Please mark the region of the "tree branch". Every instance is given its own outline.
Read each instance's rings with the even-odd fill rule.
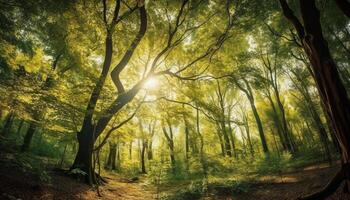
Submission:
[[[290,8],[286,0],[279,0],[284,16],[291,22],[297,31],[298,35],[300,39],[303,39],[305,35],[304,28],[298,19],[294,14],[292,10]]]
[[[119,76],[122,70],[125,68],[133,54],[136,48],[145,34],[147,29],[147,14],[144,5],[143,6],[139,8],[140,14],[140,20],[141,22],[138,34],[136,36],[128,49],[125,53],[120,62],[114,68],[111,73],[111,77],[113,82],[117,88],[119,94],[124,93],[125,91],[124,87],[121,81]]]

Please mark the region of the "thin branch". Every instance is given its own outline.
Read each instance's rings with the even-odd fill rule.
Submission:
[[[277,37],[282,38],[297,45],[299,47],[303,46],[298,42],[296,38],[294,36],[292,31],[292,38],[288,38],[288,37],[284,35],[279,33],[275,30],[268,24],[265,22],[263,22],[264,24],[273,35]]]
[[[102,0],[103,2],[103,20],[106,27],[108,27],[107,16],[107,4],[106,0]]]
[[[133,114],[123,121],[116,126],[112,127],[106,134],[106,135],[100,144],[95,148],[94,147],[94,151],[97,151],[103,147],[106,143],[108,138],[109,138],[113,131],[114,131],[120,128],[127,123],[134,117],[141,106],[142,105],[142,101],[138,106],[133,113]]]

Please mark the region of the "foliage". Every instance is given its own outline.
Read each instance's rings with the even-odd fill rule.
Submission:
[[[0,144],[2,148],[26,151],[13,163],[25,171],[35,171],[43,182],[50,182],[50,176],[31,155],[52,159],[61,167],[71,167],[82,142],[92,140],[93,148],[90,153],[93,157],[91,164],[95,169],[102,168],[102,173],[110,170],[128,177],[145,177],[146,181],[160,189],[164,186],[184,183],[187,187],[163,198],[174,199],[198,199],[209,191],[227,195],[248,191],[251,187],[249,178],[269,174],[278,174],[311,164],[338,159],[336,140],[320,99],[312,70],[294,32],[290,28],[281,14],[278,1],[251,1],[245,0],[229,1],[225,4],[218,0],[204,1],[191,0],[187,1],[145,1],[144,7],[137,1],[26,1],[14,0],[9,3],[0,0],[0,115],[1,127]],[[339,72],[346,88],[350,90],[349,43],[350,34],[349,20],[340,14],[334,2],[318,2],[325,36],[335,60],[339,65]],[[90,174],[76,167],[71,173],[81,176]],[[141,8],[145,9],[146,15],[142,17]],[[22,149],[27,141],[29,149]],[[231,179],[222,181],[226,176]]]

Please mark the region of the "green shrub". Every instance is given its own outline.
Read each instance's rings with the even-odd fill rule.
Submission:
[[[286,170],[289,166],[292,156],[290,153],[285,152],[281,155],[275,154],[269,154],[257,161],[256,166],[256,172],[259,174],[272,174],[281,173],[281,171]]]

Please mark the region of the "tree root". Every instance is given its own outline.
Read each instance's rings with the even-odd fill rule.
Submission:
[[[100,185],[103,185],[108,184],[108,181],[103,177],[97,173],[95,171],[95,176]]]
[[[345,179],[346,178],[343,167],[342,169],[338,171],[336,175],[332,178],[324,188],[317,192],[306,196],[300,197],[299,196],[298,200],[321,200],[326,198],[333,194],[338,188]]]

